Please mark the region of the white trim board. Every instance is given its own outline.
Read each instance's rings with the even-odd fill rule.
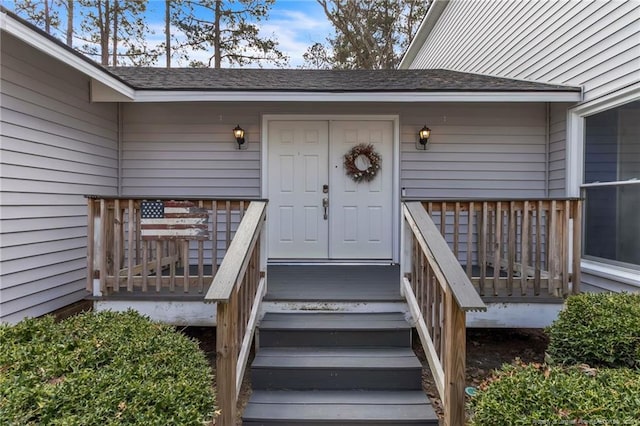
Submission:
[[[177,326],[216,326],[217,305],[205,303],[201,300],[193,301],[171,301],[135,300],[96,300],[94,303],[94,310],[99,311],[109,310],[119,312],[123,312],[129,309],[133,309],[153,320]]]
[[[306,114],[302,115],[288,114],[266,114],[262,116],[261,127],[261,197],[265,199],[268,198],[268,130],[270,121],[310,121],[314,120],[323,121],[349,121],[354,120],[367,121],[392,121],[394,126],[393,133],[393,145],[392,150],[393,162],[392,185],[393,189],[392,198],[392,261],[396,263],[400,262],[400,122],[399,115],[320,115]],[[265,230],[265,234],[269,231]]]
[[[640,271],[628,268],[587,259],[581,259],[581,268],[583,272],[604,278],[640,288]]]
[[[550,326],[564,306],[562,303],[517,303],[486,303],[487,307],[487,312],[467,312],[466,319],[466,324],[468,328],[542,328]]]

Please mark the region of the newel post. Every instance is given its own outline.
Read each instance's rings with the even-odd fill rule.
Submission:
[[[465,389],[466,341],[466,312],[460,309],[449,286],[445,296],[445,352],[444,366],[445,376],[444,409],[445,416],[444,421],[444,426],[461,426],[465,424]]]
[[[231,297],[228,302],[217,302],[217,318],[216,335],[217,343],[216,366],[216,384],[218,405],[221,411],[221,413],[218,419],[220,425],[225,426],[230,426],[235,424],[236,420],[236,361],[237,345],[236,332],[235,297]]]

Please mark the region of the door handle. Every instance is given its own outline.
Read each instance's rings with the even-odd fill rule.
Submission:
[[[329,199],[327,198],[323,198],[322,203],[322,205],[324,209],[324,220],[326,220],[328,219],[328,215]]]

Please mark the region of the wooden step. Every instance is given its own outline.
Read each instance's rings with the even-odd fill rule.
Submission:
[[[422,366],[410,348],[341,348],[308,347],[304,348],[261,348],[254,359],[251,371],[253,389],[312,389],[335,390],[355,389],[386,390],[420,390]]]
[[[276,425],[280,426],[303,425],[307,426],[324,425],[362,425],[366,424],[387,425],[438,425],[438,419],[425,394],[421,391],[313,391],[264,391],[258,390],[253,393],[243,416],[243,425]]]
[[[322,346],[333,347],[337,346],[360,347],[411,347],[411,329],[402,313],[267,313],[260,323],[259,328],[259,347],[317,347]]]

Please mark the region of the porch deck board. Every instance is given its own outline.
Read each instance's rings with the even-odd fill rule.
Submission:
[[[400,270],[399,265],[269,265],[267,269],[268,289],[264,300],[295,301],[351,301],[355,302],[376,301],[403,301],[400,292]]]

